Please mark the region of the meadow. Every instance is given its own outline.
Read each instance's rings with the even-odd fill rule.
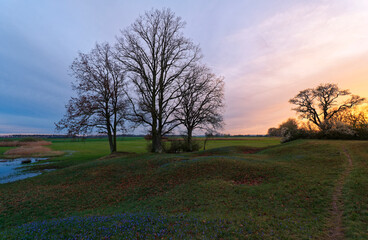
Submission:
[[[142,138],[119,138],[118,145],[119,154],[110,155],[106,139],[88,139],[84,141],[72,141],[68,139],[53,139],[52,150],[67,152],[62,156],[52,158],[48,165],[32,164],[31,169],[50,168],[57,170],[28,179],[0,185],[0,239],[327,239],[334,230],[336,213],[332,206],[339,192],[338,185],[342,186],[337,202],[342,211],[342,225],[345,239],[368,239],[368,141],[301,140],[280,144],[278,138],[246,138],[209,140],[205,151],[173,154],[147,154],[147,142]],[[0,157],[5,151],[0,147]]]

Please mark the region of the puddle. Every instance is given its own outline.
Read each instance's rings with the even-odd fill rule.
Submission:
[[[29,166],[30,163],[33,163],[40,162],[39,164],[47,164],[47,162],[43,163],[40,163],[43,161],[48,160],[48,158],[17,158],[12,160],[8,159],[0,159],[0,184],[11,182],[12,182],[23,179],[36,176],[49,171],[53,169],[31,172],[27,172],[21,171],[25,169],[23,167]],[[22,165],[22,162],[29,162],[25,164],[23,163]]]
[[[72,150],[63,150],[64,153],[66,153],[64,156],[68,157],[74,154],[76,151]]]

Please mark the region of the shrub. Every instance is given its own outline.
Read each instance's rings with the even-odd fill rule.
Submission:
[[[170,146],[167,151],[169,153],[178,153],[183,151],[183,149],[184,141],[182,140],[171,140],[170,142]]]
[[[364,124],[366,125],[361,125],[358,127],[354,129],[360,139],[368,139],[368,124]]]
[[[300,138],[302,134],[301,133],[301,129],[298,128],[298,124],[296,120],[290,118],[285,122],[281,124],[279,128],[280,130],[280,134],[282,138],[281,141],[282,143],[291,141]]]
[[[323,122],[319,128],[310,125],[305,123],[300,125],[296,120],[291,118],[281,124],[280,124],[278,128],[269,128],[268,133],[269,136],[275,136],[279,133],[281,137],[281,142],[283,143],[302,138],[317,139],[368,139],[368,117],[362,117],[362,114],[355,118],[350,122],[342,118],[338,118]]]
[[[327,130],[323,132],[323,134],[326,138],[333,139],[352,139],[356,137],[356,133],[352,128],[352,127],[347,124],[340,121],[337,121]]]
[[[147,152],[152,152],[152,141],[148,141],[146,147]],[[163,152],[167,152],[168,147],[166,142],[162,142],[162,146]]]
[[[199,151],[199,150],[201,146],[200,142],[192,140],[192,147],[191,151],[193,152],[195,151]],[[186,152],[190,152],[190,149],[187,143],[185,141],[183,150]]]
[[[192,141],[192,147],[191,151],[190,148],[186,140],[181,140],[175,139],[177,140],[171,140],[170,143],[171,143],[167,150],[168,153],[178,153],[183,152],[198,151],[200,148],[201,147],[199,142],[197,141]]]

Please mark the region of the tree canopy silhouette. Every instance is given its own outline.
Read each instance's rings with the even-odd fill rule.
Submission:
[[[223,78],[217,76],[210,71],[210,69],[205,66],[195,65],[190,72],[186,75],[184,83],[180,89],[180,103],[176,109],[175,114],[176,119],[186,128],[186,138],[188,150],[192,152],[192,134],[195,129],[200,129],[208,131],[222,128],[223,124],[222,110],[224,106],[224,83]]]
[[[107,134],[111,152],[116,152],[116,136],[118,131],[123,129],[127,103],[124,91],[125,86],[124,71],[122,66],[114,57],[113,48],[107,43],[97,44],[91,52],[86,54],[82,53],[75,59],[71,66],[72,74],[76,80],[72,87],[76,91],[77,97],[72,97],[66,107],[67,111],[63,118],[56,125],[57,130],[67,129],[69,135],[85,134],[90,132],[96,128],[101,133]]]
[[[334,116],[339,113],[347,109],[349,109],[362,103],[363,103],[366,99],[356,95],[351,94],[350,90],[342,90],[335,84],[328,83],[324,84],[321,84],[315,88],[311,88],[300,91],[295,97],[289,100],[289,102],[297,106],[292,109],[299,113],[300,117],[308,120],[317,126],[320,130],[328,130],[331,126],[331,121]]]
[[[183,84],[185,74],[189,70],[191,65],[198,61],[200,57],[200,48],[189,39],[183,36],[182,30],[185,24],[180,17],[176,17],[174,13],[168,9],[161,10],[152,10],[139,17],[132,25],[123,31],[118,39],[117,50],[118,48],[118,58],[124,65],[127,70],[130,80],[131,88],[135,90],[135,94],[129,93],[129,100],[131,104],[132,113],[129,119],[137,123],[149,126],[152,137],[152,152],[163,152],[162,141],[162,137],[166,134],[170,133],[179,123],[172,115],[179,104],[180,89]]]

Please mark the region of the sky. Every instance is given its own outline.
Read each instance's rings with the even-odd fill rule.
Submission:
[[[211,1],[201,0],[176,1],[162,0],[121,1],[113,0],[63,0],[51,1],[1,0],[0,5],[0,134],[13,133],[36,133],[49,134],[56,133],[54,123],[60,120],[65,112],[65,105],[73,93],[71,84],[74,80],[70,73],[70,65],[79,52],[89,52],[97,42],[107,42],[114,43],[121,30],[129,26],[141,14],[152,9],[169,8],[186,22],[184,34],[200,45],[204,56],[203,62],[209,65],[215,73],[225,78],[225,127],[223,132],[233,134],[265,134],[268,128],[276,126],[290,117],[296,117],[288,100],[296,95],[300,90],[315,87],[321,83],[336,83],[342,88],[364,97],[368,97],[368,0],[256,0],[215,0]]]

